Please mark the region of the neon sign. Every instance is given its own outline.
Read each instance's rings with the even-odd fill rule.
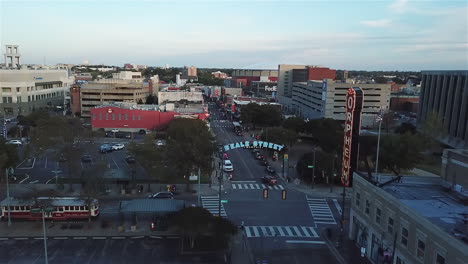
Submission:
[[[357,150],[358,146],[360,129],[361,125],[361,117],[363,98],[363,93],[360,87],[356,87],[348,89],[346,97],[346,109],[344,129],[344,133],[342,171],[342,175],[341,179],[342,183],[346,186],[352,186],[352,177],[353,173],[356,169],[357,165]]]
[[[274,143],[263,141],[243,141],[241,142],[233,143],[225,145],[224,146],[224,150],[226,151],[238,148],[269,148],[274,150],[281,151],[284,147],[284,145],[279,145]]]

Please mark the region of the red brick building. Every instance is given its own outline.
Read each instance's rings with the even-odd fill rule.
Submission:
[[[417,95],[394,94],[393,94],[392,93],[390,100],[390,110],[395,111],[401,111],[412,112],[416,113],[419,111],[417,111],[419,104],[419,96]]]
[[[72,85],[70,88],[70,105],[71,111],[73,115],[76,115],[76,113],[81,114],[81,104],[80,99],[81,101],[80,94],[80,86],[78,85]]]
[[[173,111],[160,111],[157,106],[135,106],[141,108],[138,109],[110,105],[108,106],[102,106],[91,109],[91,124],[93,131],[101,128],[108,130],[115,128],[119,129],[120,131],[133,132],[137,132],[143,129],[151,131],[165,129],[173,119],[178,117],[204,120],[210,115],[202,108],[192,111],[188,111],[185,108],[183,113],[177,110]]]

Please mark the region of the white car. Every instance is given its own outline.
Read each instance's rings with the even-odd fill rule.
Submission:
[[[120,132],[119,131],[119,129],[115,129],[115,128],[110,131],[114,133]]]
[[[22,142],[19,140],[9,140],[6,144],[21,145],[22,145]]]
[[[112,147],[113,150],[120,150],[124,149],[125,145],[121,143],[116,143],[118,144],[114,144]]]
[[[233,169],[233,165],[231,161],[229,160],[224,160],[224,162],[223,167],[225,172],[231,172],[235,169]]]

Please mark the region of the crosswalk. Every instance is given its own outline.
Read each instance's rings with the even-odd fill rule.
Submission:
[[[247,237],[288,237],[309,238],[318,238],[319,236],[314,228],[309,226],[244,226],[244,230]]]
[[[336,224],[336,222],[329,206],[326,200],[326,199],[311,198],[307,197],[307,202],[309,207],[315,223],[318,224]]]
[[[202,204],[203,208],[207,209],[209,212],[216,216],[219,216],[219,197],[217,196],[201,196]],[[221,202],[221,216],[223,217],[227,217],[223,204]]]
[[[271,186],[263,184],[249,183],[232,183],[231,185],[232,189],[243,190],[250,190],[257,189],[255,190],[263,189],[267,188],[271,190],[284,190],[284,187],[281,185],[277,185]]]

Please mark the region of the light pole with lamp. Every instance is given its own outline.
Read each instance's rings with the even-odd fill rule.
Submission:
[[[55,208],[51,207],[46,208],[45,206],[40,206],[42,207],[38,208],[31,209],[32,214],[33,213],[42,213],[43,234],[44,246],[44,251],[45,263],[48,264],[48,260],[47,243],[47,238],[45,224],[45,213],[52,213],[54,209]]]
[[[7,199],[7,206],[8,212],[7,210],[8,216],[8,227],[12,226],[11,225],[10,202],[11,202],[10,198],[9,185],[9,171],[12,171],[13,174],[13,168],[7,168],[5,169],[6,177],[6,181]]]
[[[381,130],[381,126],[383,119],[382,114],[382,110],[380,110],[376,118],[376,120],[379,124],[378,140],[377,145],[376,161],[375,168],[375,172],[377,178],[378,168],[379,157],[380,143]]]

